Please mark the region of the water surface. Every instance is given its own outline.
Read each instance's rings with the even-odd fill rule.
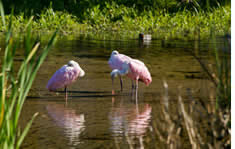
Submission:
[[[49,149],[80,148],[128,148],[131,146],[135,148],[148,148],[165,147],[160,138],[153,136],[153,129],[154,125],[161,125],[161,100],[165,94],[163,86],[163,80],[167,81],[168,87],[169,104],[175,105],[171,110],[172,112],[177,111],[178,96],[180,91],[185,102],[190,98],[187,91],[189,88],[194,99],[199,98],[209,102],[214,101],[215,93],[215,88],[199,64],[192,55],[192,51],[207,64],[213,64],[213,53],[210,40],[199,41],[155,40],[144,42],[134,39],[118,39],[112,40],[108,38],[104,39],[95,39],[79,36],[74,38],[64,37],[59,38],[56,45],[51,51],[39,71],[29,95],[24,105],[21,117],[21,126],[25,126],[26,122],[30,119],[35,112],[39,112],[39,116],[35,120],[23,144],[22,148],[26,149],[29,148],[40,149],[45,148]],[[113,49],[143,61],[150,70],[153,82],[147,88],[143,83],[139,83],[138,103],[131,93],[131,81],[126,77],[123,78],[124,84],[124,91],[120,93],[120,86],[118,78],[115,81],[115,97],[111,93],[112,85],[110,75],[111,70],[107,62]],[[65,103],[63,88],[57,93],[49,93],[46,88],[47,82],[56,70],[68,62],[69,60],[73,60],[77,61],[87,74],[68,88],[69,92],[68,103]],[[184,141],[183,148],[190,148],[190,144],[185,132],[181,136]],[[218,39],[217,43],[218,47],[223,47],[223,39]]]

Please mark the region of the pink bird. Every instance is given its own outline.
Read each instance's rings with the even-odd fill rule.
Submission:
[[[123,54],[119,54],[118,51],[113,51],[109,60],[108,63],[112,70],[118,69],[116,70],[120,70],[124,69],[122,68],[125,61],[127,62],[131,61],[131,58],[130,57]],[[123,90],[122,81],[121,75],[118,75],[120,80],[121,90],[121,91]],[[112,78],[112,83],[113,85],[114,78]],[[132,84],[133,86],[133,81]]]
[[[49,81],[48,80],[47,89],[50,91],[55,91],[60,88],[65,88],[65,93],[66,101],[67,103],[67,89],[68,85],[69,85],[76,81],[78,77],[82,77],[86,74],[85,73],[81,68],[78,63],[72,60],[70,60],[67,65],[65,65],[55,72]]]
[[[122,83],[121,76],[126,75],[132,80],[132,88],[134,88],[134,85],[133,80],[137,81],[136,82],[136,96],[137,98],[138,85],[138,81],[142,81],[143,82],[148,86],[152,81],[151,75],[148,69],[142,61],[135,59],[133,59],[123,54],[119,54],[119,52],[117,51],[113,51],[110,58],[108,64],[109,62],[110,67],[113,69],[111,73],[112,83],[113,85],[114,77],[118,76],[120,77],[121,89],[122,91]]]

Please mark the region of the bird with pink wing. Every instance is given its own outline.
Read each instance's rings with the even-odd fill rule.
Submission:
[[[83,77],[85,74],[84,70],[80,67],[78,63],[72,60],[70,60],[67,65],[62,66],[60,69],[56,71],[49,81],[48,80],[47,89],[50,91],[55,91],[60,88],[65,88],[65,97],[67,103],[67,87],[76,81],[79,77]]]
[[[136,96],[137,98],[138,86],[138,81],[144,82],[147,86],[152,82],[151,74],[146,66],[142,61],[135,59],[132,58],[123,54],[121,54],[117,51],[113,51],[109,60],[108,63],[113,71],[111,73],[112,85],[114,85],[114,79],[117,75],[120,79],[121,89],[122,92],[122,81],[121,76],[127,75],[132,81],[132,88],[134,88],[135,86],[136,92]],[[134,82],[135,80],[135,84],[134,86]]]

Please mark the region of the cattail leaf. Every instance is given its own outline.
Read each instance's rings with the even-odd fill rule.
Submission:
[[[33,49],[31,51],[27,57],[26,62],[25,60],[26,65],[34,55],[38,49],[38,48],[40,44],[41,43],[37,43]]]
[[[35,119],[38,114],[39,113],[35,113],[30,121],[28,122],[21,135],[17,142],[16,147],[16,149],[18,149],[22,143],[30,128],[34,119]]]
[[[0,11],[3,24],[4,28],[6,28],[5,17],[3,6],[2,1],[0,1]]]

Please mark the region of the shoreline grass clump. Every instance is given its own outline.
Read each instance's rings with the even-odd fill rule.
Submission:
[[[17,38],[13,37],[13,23],[11,18],[12,14],[9,19],[8,26],[4,26],[6,29],[5,42],[4,55],[1,61],[0,84],[0,98],[1,96],[0,103],[0,149],[7,149],[20,148],[21,145],[34,119],[38,113],[35,113],[32,118],[27,124],[25,128],[21,131],[18,125],[20,115],[23,105],[37,73],[41,65],[45,59],[50,49],[54,42],[57,32],[55,32],[44,49],[39,50],[40,43],[32,40],[31,29],[32,17],[25,27],[25,31],[26,33],[25,37],[24,54],[24,59],[20,67],[17,72],[14,72],[14,56],[19,44]],[[5,21],[4,12],[1,2],[0,6],[1,16],[4,23]]]
[[[202,37],[209,37],[211,25],[214,25],[214,32],[218,35],[230,34],[231,22],[231,5],[219,5],[216,7],[210,7],[210,9],[202,9],[201,6],[197,6],[197,9],[187,9],[188,5],[184,7],[184,3],[180,8],[174,9],[174,11],[170,11],[173,7],[168,9],[162,8],[149,7],[145,9],[140,10],[140,8],[135,5],[128,5],[115,2],[106,2],[103,4],[98,3],[91,6],[87,5],[83,12],[76,13],[70,12],[66,9],[57,9],[53,8],[54,4],[47,7],[36,13],[31,13],[29,16],[26,11],[22,11],[13,16],[14,30],[17,32],[21,32],[24,27],[25,27],[30,16],[34,16],[32,23],[33,32],[48,32],[52,31],[56,28],[60,28],[62,33],[68,34],[91,33],[95,34],[99,33],[117,33],[121,34],[126,33],[138,34],[141,32],[153,34],[158,38],[164,37],[169,38],[174,38],[185,37],[193,39],[197,33]],[[5,31],[5,29],[0,25],[0,31]],[[9,16],[7,15],[6,23],[9,23]]]

